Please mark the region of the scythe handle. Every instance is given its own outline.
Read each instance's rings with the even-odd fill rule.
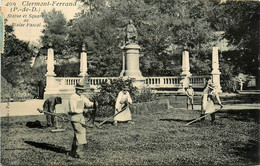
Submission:
[[[41,113],[52,115],[60,118],[64,121],[65,120],[75,123],[79,123],[85,128],[89,127],[87,125],[77,121],[73,121],[68,117],[63,117],[55,113],[52,113],[44,111],[38,108],[37,110]]]
[[[125,111],[128,106],[128,104],[127,104],[123,106],[122,110],[113,115],[109,117],[99,124],[98,125],[99,127],[103,124],[109,120],[113,118],[122,112]]]
[[[54,116],[61,118],[63,121],[67,120],[71,121],[70,120],[68,117],[64,117],[59,115],[58,114],[45,111],[44,111],[39,108],[36,110],[39,111],[41,113],[42,113]]]
[[[221,110],[223,108],[221,107],[220,109],[208,114],[205,114],[205,115],[198,118],[186,124],[187,125],[191,124],[203,118],[205,118],[205,117],[217,112]]]

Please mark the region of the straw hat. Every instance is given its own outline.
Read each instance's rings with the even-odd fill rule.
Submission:
[[[86,88],[84,84],[85,83],[79,82],[78,81],[75,87],[76,91],[77,89],[80,90],[86,90]]]

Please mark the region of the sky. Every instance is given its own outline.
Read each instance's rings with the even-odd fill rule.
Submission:
[[[57,10],[61,10],[67,20],[72,19],[76,13],[80,11],[78,2],[77,4],[75,0],[2,0],[1,4],[4,12],[4,16],[7,20],[6,24],[14,26],[15,34],[18,39],[26,41],[30,41],[32,43],[39,43],[40,36],[42,35],[41,31],[42,31],[44,24],[43,19],[40,14],[44,11],[48,12],[54,8]]]

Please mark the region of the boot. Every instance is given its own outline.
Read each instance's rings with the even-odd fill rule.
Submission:
[[[205,120],[205,117],[201,119],[201,122]],[[205,115],[206,114],[201,114],[200,118],[201,117]]]
[[[211,114],[211,124],[214,124],[215,118],[215,113]]]

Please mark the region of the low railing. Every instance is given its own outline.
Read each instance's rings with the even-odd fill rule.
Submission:
[[[205,85],[207,81],[208,78],[209,80],[210,76],[191,76],[189,79],[190,85],[191,83],[193,87],[198,88],[203,88]]]
[[[68,89],[73,88],[76,84],[76,83],[81,81],[83,79],[79,77],[55,77],[57,87],[58,85],[59,87],[59,89],[64,89],[62,88]],[[117,79],[119,77],[94,77],[89,79],[90,88],[92,88],[97,89],[100,84],[101,86],[101,83],[103,83],[112,79],[113,81],[113,79]]]
[[[146,77],[145,83],[148,87],[153,88],[176,88],[180,86],[180,83],[181,77],[177,76],[171,76],[167,77]]]
[[[166,76],[162,77],[145,77],[145,83],[148,87],[153,88],[179,88],[181,85],[181,76]],[[58,89],[69,89],[73,88],[76,84],[78,82],[83,78],[77,77],[55,77],[56,83]],[[89,79],[89,81],[90,87],[96,89],[98,88],[98,86],[107,81],[109,82],[111,80],[117,79],[120,77],[93,77]],[[202,88],[206,83],[207,78],[211,77],[209,76],[192,76],[188,79],[190,79],[190,85],[191,83],[193,87],[198,88]]]
[[[81,78],[75,77],[55,77],[57,85],[62,86],[72,86],[77,85],[75,84],[81,80]]]
[[[114,79],[118,79],[118,77],[92,77],[92,79],[91,77],[89,81],[90,85],[99,85],[107,81],[114,80]]]

